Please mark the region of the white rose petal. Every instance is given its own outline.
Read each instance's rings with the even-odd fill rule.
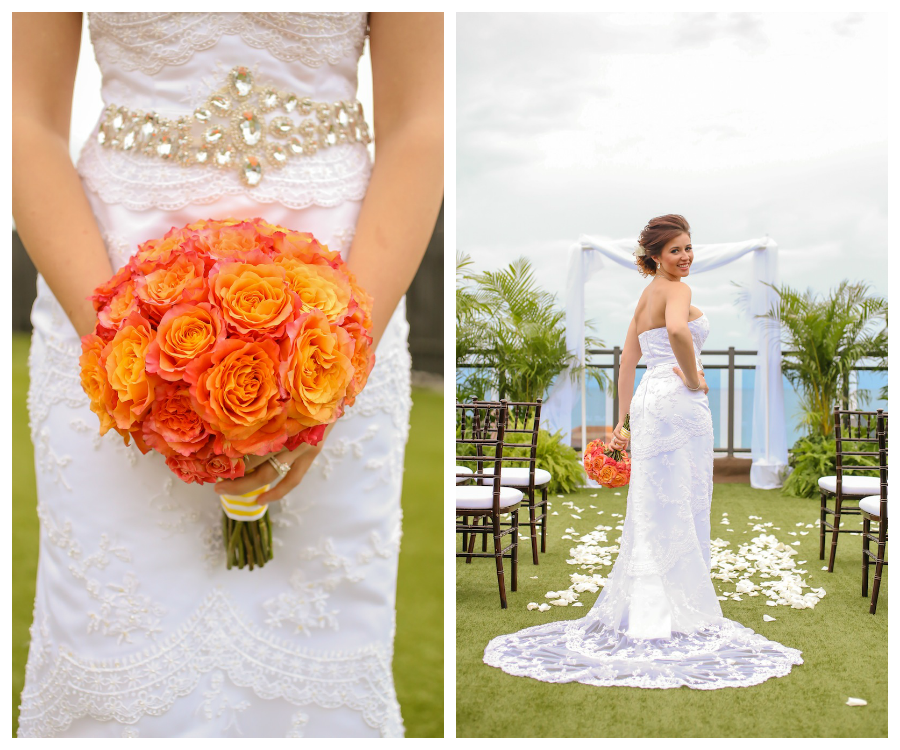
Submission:
[[[548,604],[544,603],[543,603],[538,606],[538,610],[542,612],[544,612],[550,610],[551,608]]]
[[[767,622],[771,622],[776,620],[777,619],[766,614],[763,615],[763,620]]]
[[[571,605],[574,607],[580,607],[584,606],[583,603],[579,602],[576,602]]]
[[[868,701],[859,698],[849,697],[845,705],[852,706],[866,706]]]
[[[539,604],[535,602],[532,602],[527,604],[527,610],[535,610],[539,608]]]

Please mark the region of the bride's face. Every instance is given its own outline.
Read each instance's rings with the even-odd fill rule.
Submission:
[[[690,236],[686,233],[682,233],[669,241],[664,247],[659,258],[660,264],[666,276],[677,278],[686,277],[693,261],[693,252]]]

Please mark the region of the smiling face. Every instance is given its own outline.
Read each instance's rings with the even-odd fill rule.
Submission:
[[[690,235],[683,232],[676,237],[666,243],[658,259],[659,266],[664,277],[675,280],[688,276],[693,259],[693,250]]]

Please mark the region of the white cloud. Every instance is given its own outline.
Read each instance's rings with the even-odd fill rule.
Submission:
[[[496,268],[523,254],[531,259],[545,287],[563,296],[567,247],[582,233],[633,238],[651,216],[682,212],[692,224],[695,244],[741,240],[769,233],[779,244],[780,282],[824,292],[846,278],[870,283],[876,293],[887,294],[887,32],[883,14],[462,14],[458,16],[458,248],[471,254],[478,268]],[[707,348],[751,347],[750,328],[736,308],[733,281],[745,281],[751,274],[747,257],[721,269],[689,278],[695,305],[714,316]],[[587,317],[604,321],[597,331],[609,344],[618,343],[646,280],[617,267],[594,283],[587,297]]]

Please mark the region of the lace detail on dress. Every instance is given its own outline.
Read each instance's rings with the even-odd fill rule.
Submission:
[[[94,12],[88,14],[91,38],[97,61],[101,68],[117,67],[127,71],[137,70],[152,75],[166,66],[186,63],[196,51],[212,48],[223,35],[238,35],[251,47],[265,50],[283,62],[299,62],[311,67],[319,67],[326,63],[334,65],[351,56],[359,59],[366,34],[367,13],[146,13]]]
[[[174,211],[191,204],[202,205],[213,203],[226,195],[242,195],[258,203],[277,203],[292,209],[303,209],[311,206],[332,207],[350,200],[363,200],[371,173],[370,154],[363,144],[337,145],[311,156],[292,160],[280,169],[268,172],[264,181],[252,188],[245,186],[235,170],[218,170],[199,166],[189,167],[104,148],[97,144],[95,133],[86,141],[79,158],[77,168],[86,188],[97,194],[105,204],[121,204],[132,210],[160,209]]]
[[[350,651],[328,653],[299,649],[288,641],[264,635],[238,612],[226,594],[220,590],[212,591],[187,623],[170,637],[138,653],[111,661],[84,660],[61,644],[39,678],[31,680],[23,693],[19,737],[51,736],[65,729],[76,719],[87,715],[97,720],[133,724],[146,715],[159,716],[169,709],[178,697],[193,693],[204,674],[218,669],[237,686],[250,688],[263,699],[281,698],[299,707],[312,704],[325,708],[347,707],[361,712],[367,724],[386,737],[402,736],[402,724],[391,681],[391,653],[379,642]]]

